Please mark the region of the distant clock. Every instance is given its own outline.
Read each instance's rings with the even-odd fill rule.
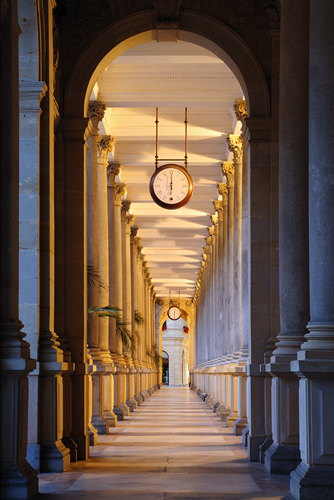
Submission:
[[[155,203],[161,207],[170,210],[174,210],[182,207],[188,203],[193,193],[193,182],[191,177],[186,168],[173,164],[167,164],[156,169],[150,180],[150,193]]]
[[[169,318],[172,320],[176,321],[177,320],[181,317],[181,313],[180,309],[176,306],[171,306],[168,311],[167,313]]]

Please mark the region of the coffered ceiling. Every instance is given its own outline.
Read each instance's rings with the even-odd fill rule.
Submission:
[[[225,139],[228,134],[238,133],[233,107],[236,100],[242,98],[242,92],[236,77],[221,60],[204,48],[185,42],[152,42],[133,47],[113,61],[100,76],[94,88],[93,99],[103,100],[107,107],[100,133],[115,137],[114,160],[121,164],[120,181],[127,183],[127,198],[132,202],[130,212],[136,216],[135,222],[155,289],[158,297],[179,296],[192,298],[201,262],[207,229],[211,224],[210,215],[214,214],[213,200],[218,198],[217,183],[222,181],[221,162],[229,159]],[[188,170],[194,181],[194,193],[187,206],[177,210],[165,210],[156,205],[151,198],[149,191],[149,181],[155,170],[155,107],[159,107],[159,158],[184,158],[184,108],[188,107]]]

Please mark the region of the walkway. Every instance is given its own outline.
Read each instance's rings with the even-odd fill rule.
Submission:
[[[266,473],[261,465],[247,462],[245,449],[241,444],[241,438],[233,436],[231,430],[226,428],[194,392],[186,388],[171,388],[165,387],[155,393],[124,421],[119,423],[119,427],[111,429],[111,435],[99,436],[99,445],[91,448],[91,458],[87,461],[73,464],[71,471],[60,474],[40,474],[40,500],[90,499],[127,500],[172,500],[176,499],[245,500],[258,500],[262,499],[279,500],[288,493],[289,483],[289,476],[273,476]]]

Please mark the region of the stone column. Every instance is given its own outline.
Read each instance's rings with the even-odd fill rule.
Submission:
[[[235,172],[233,162],[223,162],[222,167],[223,173],[227,180],[226,184],[228,191],[228,197],[227,240],[227,307],[228,329],[228,354],[231,360],[234,349],[234,328],[233,305],[233,260],[234,238],[234,174]]]
[[[310,500],[330,498],[334,495],[334,437],[333,426],[334,404],[334,227],[333,165],[333,134],[330,126],[334,104],[333,88],[334,72],[333,60],[334,34],[332,27],[334,12],[334,2],[322,0],[318,1],[310,0],[310,13],[309,120],[309,266],[310,288],[310,320],[307,326],[306,342],[302,345],[296,360],[291,362],[291,370],[300,377],[299,388],[299,423],[301,463],[291,475],[290,487],[293,498],[300,500],[306,498]]]
[[[121,212],[122,226],[123,263],[123,300],[124,320],[128,325],[127,327],[132,335],[133,328],[132,327],[132,287],[131,280],[130,229],[131,224],[134,222],[134,215],[128,214],[131,204],[131,200],[123,200]],[[137,407],[137,402],[133,399],[134,393],[134,366],[131,354],[131,348],[124,352],[125,359],[128,370],[126,377],[126,404],[131,412]]]
[[[223,335],[223,355],[225,356],[229,353],[228,336],[228,240],[228,189],[226,183],[222,183],[218,184],[218,192],[222,197],[222,206],[223,210],[222,219],[222,266],[222,293],[223,315],[222,333]]]
[[[36,26],[36,10],[34,0],[24,2],[20,1],[18,5],[18,23],[21,29],[19,40],[19,158],[20,165],[19,192],[19,317],[24,325],[24,329],[30,346],[30,352],[33,359],[38,359],[39,311],[39,208],[39,129],[41,108],[40,103],[47,91],[47,84],[43,81],[39,81],[39,65],[37,32],[32,27]],[[40,451],[38,429],[38,415],[36,411],[39,397],[39,367],[38,362],[36,369],[28,375],[29,390],[28,435],[27,460],[34,469],[39,470]]]
[[[233,241],[233,314],[234,336],[234,356],[236,359],[240,357],[243,345],[242,332],[242,298],[241,294],[242,284],[242,200],[242,161],[243,151],[242,136],[229,135],[227,139],[228,148],[233,154],[234,180],[234,200]]]
[[[126,185],[123,183],[115,183],[114,186],[114,242],[115,242],[114,269],[115,295],[114,293],[115,302],[115,306],[122,310],[122,319],[124,314],[123,299],[123,293],[122,289],[123,281],[122,279],[123,271],[122,232],[121,217],[121,208],[122,196],[124,196],[126,192]],[[112,355],[115,364],[117,368],[115,380],[115,402],[114,413],[122,418],[129,415],[129,409],[125,403],[126,397],[126,376],[127,370],[122,350],[122,338],[116,333],[115,342],[116,353]]]
[[[88,140],[87,167],[87,260],[89,268],[88,272],[100,276],[99,261],[99,235],[98,168],[97,164],[98,152],[97,142],[98,134],[98,127],[99,123],[103,118],[106,107],[102,102],[95,101],[89,103],[88,111],[90,136]],[[93,428],[95,428],[99,434],[108,434],[109,427],[103,415],[104,411],[104,374],[106,369],[101,354],[99,344],[99,319],[98,314],[91,314],[88,319],[87,334],[89,354],[96,369],[92,374],[92,416],[91,421]],[[99,307],[99,284],[95,282],[93,283],[88,283],[88,307]]]
[[[97,171],[98,193],[98,251],[99,273],[102,280],[102,285],[99,290],[99,306],[102,307],[109,305],[109,255],[108,226],[108,190],[107,183],[108,155],[113,149],[114,140],[109,136],[98,136],[97,141]],[[105,367],[105,372],[103,376],[102,387],[104,391],[103,398],[103,418],[109,426],[113,427],[117,425],[117,418],[113,411],[114,401],[114,385],[113,374],[116,370],[110,355],[109,346],[109,318],[105,317],[98,317],[98,341],[100,352],[100,356]]]
[[[222,357],[224,345],[223,330],[223,281],[222,283],[223,277],[223,203],[220,199],[213,202],[217,214],[216,225],[216,235],[217,233],[216,243],[217,265],[215,273],[218,281],[217,284],[216,310],[217,320],[217,334],[219,338],[219,356]],[[220,366],[217,378],[218,378],[218,384],[220,397],[219,400],[219,404],[217,407],[217,415],[222,403],[221,392],[221,381]]]
[[[1,169],[1,340],[1,397],[2,401],[1,450],[1,488],[2,496],[7,499],[19,496],[26,499],[34,498],[38,491],[37,473],[26,460],[28,424],[28,382],[27,375],[36,368],[36,362],[30,358],[29,344],[24,340],[25,335],[21,330],[23,326],[18,315],[19,232],[18,228],[19,212],[19,136],[17,132],[19,125],[19,98],[18,49],[18,22],[17,3],[12,1],[6,4],[2,3],[1,22],[1,165],[6,167]]]
[[[273,443],[265,453],[265,467],[270,473],[287,474],[297,467],[300,462],[298,416],[298,405],[294,403],[298,398],[298,377],[290,372],[290,362],[295,359],[306,332],[306,326],[309,319],[308,236],[308,114],[309,9],[303,0],[298,0],[293,11],[289,2],[283,0],[281,4],[280,85],[279,206],[279,273],[280,295],[280,316],[281,328],[276,346],[266,370],[272,377],[272,435]],[[298,46],[298,54],[292,48]],[[294,71],[298,64],[299,72]],[[298,128],[294,125],[298,120]]]

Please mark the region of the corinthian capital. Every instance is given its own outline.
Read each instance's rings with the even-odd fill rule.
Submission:
[[[108,160],[108,155],[111,151],[112,152],[115,140],[109,136],[101,136],[99,135],[97,139],[97,149],[98,159],[103,160],[101,161],[107,162]]]
[[[216,213],[217,211],[218,217],[217,216],[218,222],[224,221],[223,220],[223,201],[221,200],[214,200],[213,202]]]
[[[213,215],[210,215],[211,222],[214,227],[215,231],[215,233],[217,228],[218,222],[218,216],[215,214],[211,214]]]
[[[207,228],[209,235],[210,236],[212,237],[215,233],[215,228],[216,227],[212,226]]]
[[[220,183],[217,185],[219,194],[223,197],[222,202],[223,207],[228,205],[228,188],[226,183]]]
[[[234,166],[232,162],[223,162],[222,165],[222,170],[225,177],[226,175],[227,181],[227,187],[233,187],[234,185],[234,178],[235,170]]]
[[[245,118],[249,117],[248,116],[246,101],[244,100],[237,100],[233,106],[234,110],[237,120],[243,122]]]
[[[131,202],[130,200],[122,200],[121,203],[121,216],[124,221],[126,217],[126,213],[130,210]]]
[[[227,146],[228,144],[228,148],[233,154],[234,158],[234,162],[242,162],[243,144],[242,136],[238,135],[230,135],[226,138]]]
[[[87,114],[89,119],[91,120],[94,128],[98,130],[98,125],[101,120],[102,122],[105,112],[106,108],[105,104],[101,101],[90,101],[89,103],[88,110]]]
[[[212,236],[209,236],[205,238],[207,245],[211,246],[213,242],[213,240]]]
[[[107,167],[107,177],[109,186],[113,186],[114,182],[115,184],[115,179],[118,174],[119,176],[120,169],[121,167],[119,163],[111,162],[110,161]]]
[[[115,192],[114,190],[115,198],[115,200],[116,202],[120,202],[123,195],[124,196],[126,194],[126,190],[127,186],[125,183],[114,183]]]
[[[131,239],[132,237],[134,244],[135,242],[135,238],[137,235],[138,231],[138,227],[134,225],[132,225],[131,230]]]
[[[210,250],[210,247],[207,245],[203,247],[204,249],[205,254],[209,254]],[[204,255],[203,256],[204,258]]]
[[[131,227],[134,222],[135,218],[135,215],[131,214],[130,214],[126,216],[126,225],[127,229],[130,233],[131,235]]]

